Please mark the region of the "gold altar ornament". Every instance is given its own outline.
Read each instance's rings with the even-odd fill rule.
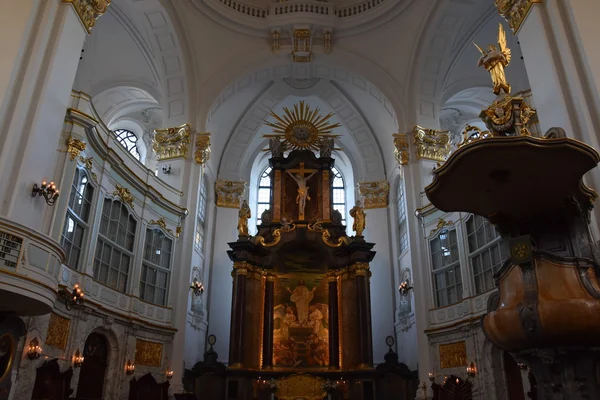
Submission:
[[[314,400],[320,400],[327,396],[325,389],[325,385],[326,381],[319,377],[308,375],[291,375],[289,377],[278,379],[276,383],[277,390],[275,394],[279,400],[295,400],[299,399]]]
[[[467,366],[467,361],[466,342],[462,341],[448,344],[440,344],[439,346],[440,368],[444,369],[451,368]]]
[[[329,120],[335,115],[332,113],[322,116],[318,107],[313,109],[302,100],[299,104],[295,104],[292,111],[288,107],[283,107],[284,115],[280,116],[271,111],[270,114],[275,120],[275,122],[265,121],[265,125],[272,127],[274,133],[263,135],[266,138],[283,138],[283,147],[287,150],[319,150],[319,143],[325,138],[336,138],[340,135],[331,135],[333,129],[342,126],[338,123],[331,123]]]
[[[248,204],[246,200],[244,200],[240,209],[238,213],[238,225],[237,227],[239,236],[249,236],[248,221],[251,217],[251,211]]]
[[[407,165],[409,162],[409,151],[408,134],[393,134],[394,140],[394,144],[395,148],[394,152],[396,160],[400,165]]]
[[[135,364],[141,365],[154,366],[160,366],[162,361],[162,349],[163,345],[160,343],[151,342],[143,340],[137,339],[136,341]]]
[[[112,0],[62,0],[62,3],[70,4],[74,9],[86,31],[89,35],[98,18],[105,13]]]
[[[118,184],[115,185],[115,190],[112,195],[119,197],[123,203],[125,203],[129,205],[133,208],[133,204],[134,198],[129,189],[123,187]]]
[[[240,182],[221,180],[218,179],[215,183],[216,205],[222,207],[232,208],[236,208],[236,209],[240,207],[245,190],[246,186],[246,182]]]
[[[194,157],[197,164],[204,165],[209,160],[211,151],[210,133],[198,133],[196,141],[196,148]]]
[[[450,153],[451,149],[449,135],[449,131],[436,130],[424,128],[417,125],[413,128],[414,142],[417,148],[417,160],[425,159],[429,160],[442,162],[446,160]]]
[[[176,158],[185,158],[188,150],[188,146],[191,142],[191,130],[189,124],[185,124],[178,127],[163,129],[156,129],[153,141],[153,149],[157,155],[159,161]]]
[[[495,5],[500,15],[506,19],[513,33],[516,34],[533,6],[534,5],[543,3],[544,0],[495,0]]]
[[[350,214],[354,220],[352,228],[356,233],[356,236],[362,236],[363,232],[366,227],[366,214],[361,206],[360,201],[356,201],[356,205],[350,210]]]
[[[67,152],[69,155],[70,160],[73,161],[78,157],[80,153],[86,149],[86,143],[78,139],[72,138],[74,137],[69,137],[67,140]]]
[[[362,182],[358,184],[359,194],[364,198],[364,209],[385,208],[389,205],[389,192],[390,188],[389,184],[385,179],[380,181],[368,182]]]
[[[62,350],[66,349],[69,334],[70,324],[70,319],[66,318],[54,313],[51,313],[49,323],[45,344]]]
[[[479,58],[477,66],[483,66],[490,73],[493,84],[493,92],[498,96],[502,90],[508,95],[511,91],[511,87],[506,78],[505,69],[509,64],[511,60],[511,50],[508,48],[506,38],[506,33],[502,24],[500,22],[497,41],[499,48],[492,44],[488,45],[487,51],[485,51],[475,43],[474,44],[481,53],[483,55]]]

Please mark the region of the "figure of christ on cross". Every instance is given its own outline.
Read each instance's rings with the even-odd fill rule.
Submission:
[[[299,220],[304,220],[304,214],[306,203],[306,201],[311,199],[308,193],[310,188],[305,184],[310,178],[318,172],[318,170],[304,168],[304,163],[300,163],[300,168],[296,169],[291,169],[287,170],[288,174],[294,179],[298,186],[297,193],[296,202],[299,206]],[[305,173],[312,173],[309,175],[305,177]]]

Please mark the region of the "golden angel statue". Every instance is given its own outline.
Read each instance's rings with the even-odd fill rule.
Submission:
[[[488,45],[487,52],[485,51],[475,43],[474,44],[482,54],[477,65],[478,67],[483,65],[490,73],[494,85],[493,92],[498,96],[502,90],[507,94],[510,94],[511,88],[510,84],[507,81],[505,74],[505,67],[508,66],[511,60],[511,50],[507,47],[506,34],[502,24],[499,24],[498,41],[499,49],[493,44]]]
[[[356,201],[356,205],[350,210],[350,214],[354,220],[352,228],[356,233],[357,236],[361,236],[366,226],[366,215],[361,205],[360,201]]]
[[[248,223],[248,219],[251,218],[251,211],[246,200],[244,200],[240,209],[238,213],[238,225],[237,227],[239,236],[249,236]]]

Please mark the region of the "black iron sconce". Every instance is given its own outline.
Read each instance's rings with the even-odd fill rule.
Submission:
[[[408,296],[410,290],[414,289],[412,288],[414,287],[410,286],[410,283],[408,279],[404,280],[399,286],[399,291],[400,295],[404,297]]]
[[[204,291],[204,287],[202,283],[195,278],[194,278],[191,286],[190,287],[193,291],[194,295],[198,296],[202,295]]]
[[[64,300],[66,309],[71,310],[75,306],[83,304],[83,300],[84,294],[82,290],[80,289],[79,284],[75,284],[72,291],[70,293],[65,289],[60,289],[58,292],[59,296]]]
[[[162,169],[163,174],[168,175],[172,174],[171,173],[171,166],[170,164],[167,166],[163,166]]]
[[[55,203],[59,196],[59,191],[56,187],[55,183],[52,181],[48,184],[46,180],[44,179],[41,184],[41,187],[34,183],[32,190],[32,197],[36,197],[38,195],[44,197],[47,204],[51,206]]]

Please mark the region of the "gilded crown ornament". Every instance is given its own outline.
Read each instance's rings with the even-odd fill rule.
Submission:
[[[488,45],[487,51],[485,51],[475,43],[474,44],[481,53],[483,55],[479,58],[477,66],[482,66],[489,71],[494,86],[493,90],[496,95],[498,95],[503,91],[508,95],[511,91],[511,87],[506,78],[505,73],[505,68],[509,65],[512,56],[510,48],[507,47],[506,33],[501,23],[500,22],[497,41],[498,43],[498,47],[493,44]]]
[[[331,134],[334,129],[341,126],[339,123],[333,123],[329,121],[333,116],[333,112],[323,116],[318,108],[313,109],[303,101],[298,102],[300,103],[294,105],[292,110],[286,107],[283,108],[284,115],[280,116],[271,111],[270,115],[275,119],[275,122],[264,121],[266,125],[274,128],[273,134],[262,135],[266,138],[283,138],[282,145],[285,150],[320,150],[320,144],[322,140],[339,137],[340,136]]]

